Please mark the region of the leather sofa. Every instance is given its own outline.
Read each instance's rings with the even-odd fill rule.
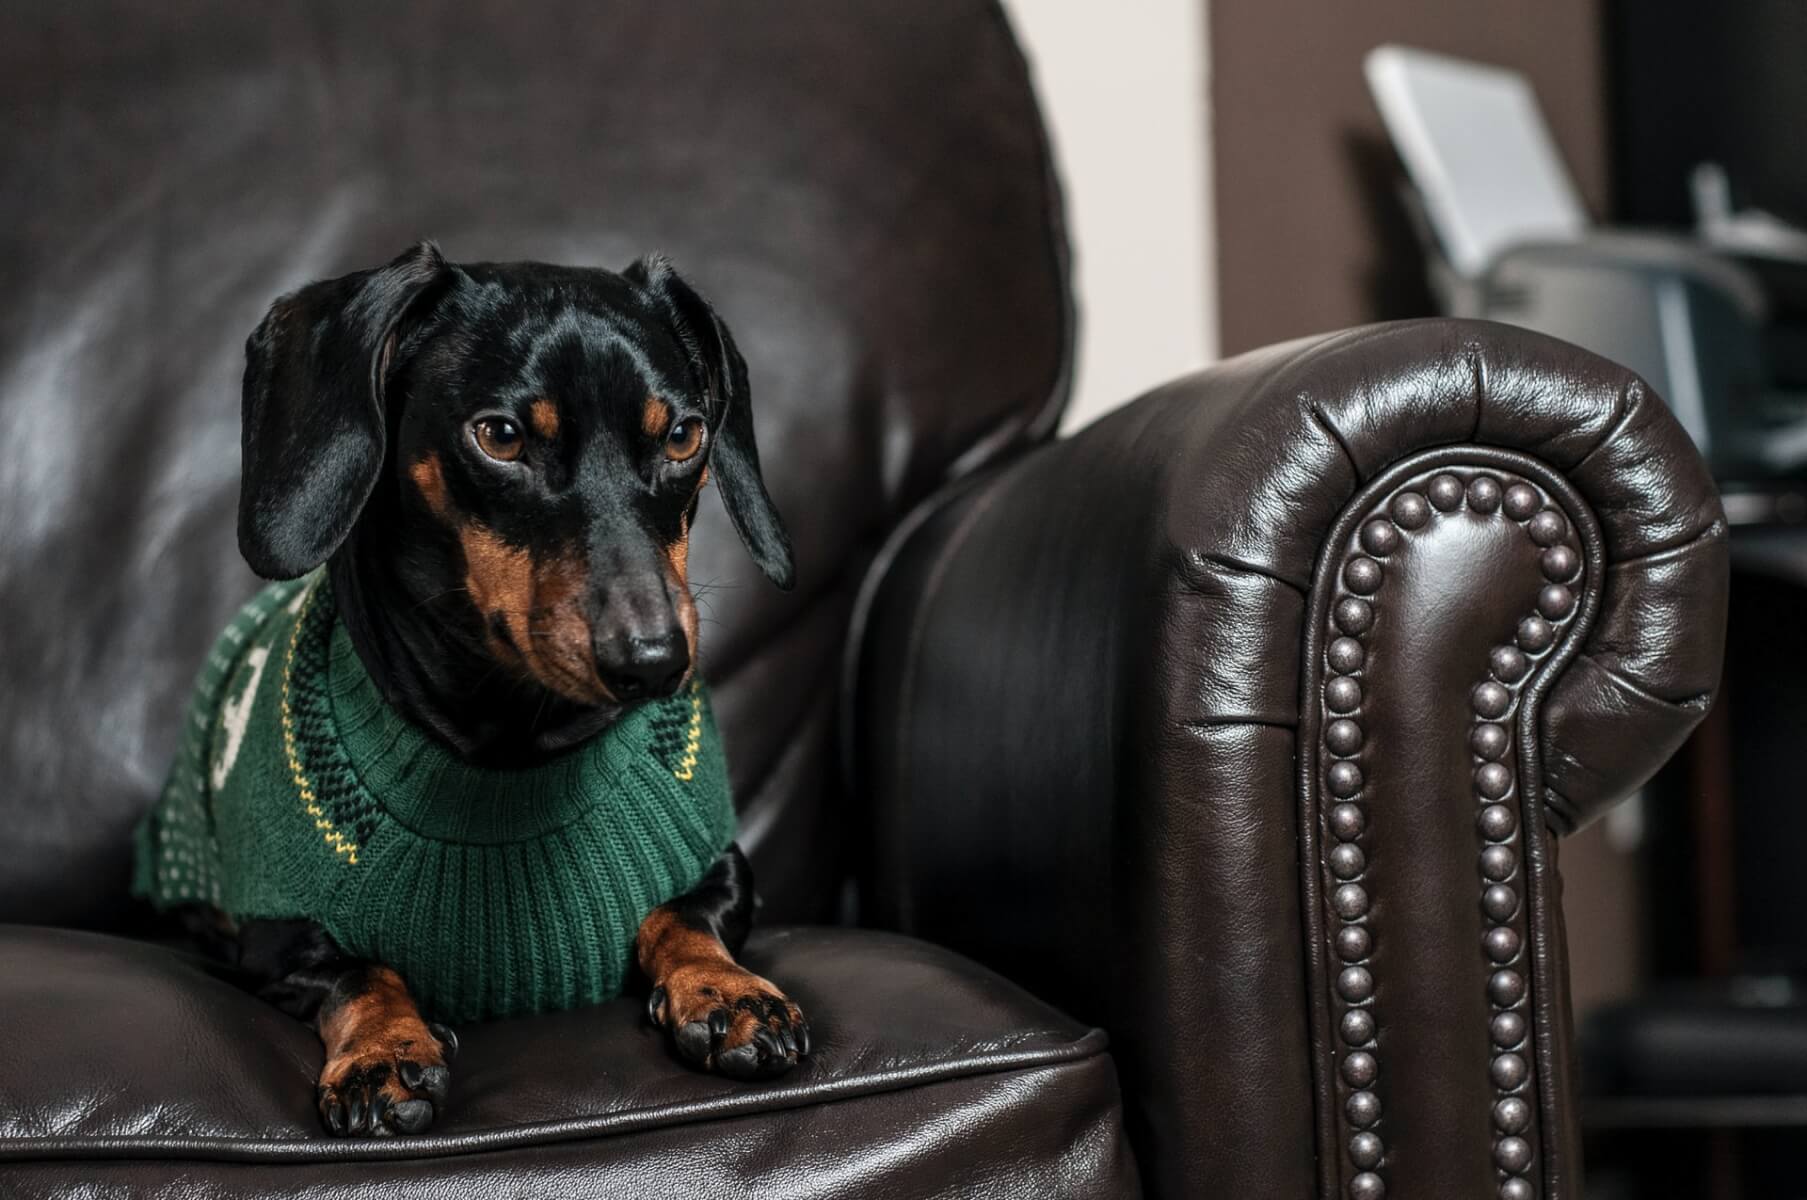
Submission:
[[[979,0],[560,3],[95,4],[11,7],[0,35],[0,430],[0,1194],[776,1197],[1578,1196],[1580,1186],[1557,843],[1649,776],[1712,702],[1725,617],[1725,524],[1701,462],[1658,398],[1624,370],[1553,340],[1483,323],[1431,321],[1362,329],[1257,352],[1173,383],[1058,441],[1076,322],[1056,178],[1024,62],[997,7]],[[170,761],[188,682],[215,632],[255,584],[234,549],[240,343],[272,297],[307,280],[379,261],[426,234],[456,259],[524,257],[614,265],[662,248],[711,292],[749,358],[766,474],[796,541],[800,585],[783,595],[759,582],[713,502],[704,504],[690,566],[705,603],[704,648],[764,907],[749,958],[808,1011],[819,1047],[788,1077],[750,1086],[689,1072],[671,1057],[631,996],[597,1009],[463,1028],[451,1111],[424,1137],[355,1143],[324,1136],[311,1104],[317,1040],[183,948],[154,941],[127,898],[129,833]]]

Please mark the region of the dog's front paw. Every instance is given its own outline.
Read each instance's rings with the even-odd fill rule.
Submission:
[[[810,1052],[810,1030],[799,1008],[768,981],[732,963],[682,965],[656,983],[648,999],[648,1018],[669,1033],[679,1056],[693,1066],[739,1079],[767,1078],[784,1073]]]
[[[351,1039],[328,1058],[319,1079],[316,1102],[325,1125],[335,1136],[380,1137],[423,1133],[446,1104],[451,1078],[448,1061],[456,1052],[457,1040],[448,1028],[411,1022],[399,1028],[380,1029]]]

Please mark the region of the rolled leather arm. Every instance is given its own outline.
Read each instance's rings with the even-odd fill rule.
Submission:
[[[1552,838],[1596,817],[1654,773],[1708,709],[1719,673],[1727,582],[1726,529],[1716,492],[1691,442],[1638,377],[1570,345],[1490,322],[1426,321],[1377,326],[1255,352],[1161,388],[1083,431],[953,488],[900,531],[868,582],[853,671],[851,771],[876,812],[863,902],[870,918],[966,950],[1111,1032],[1143,1172],[1158,1195],[1569,1195],[1578,1184],[1566,972]]]

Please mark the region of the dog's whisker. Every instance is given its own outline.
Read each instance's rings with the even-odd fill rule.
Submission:
[[[410,611],[417,611],[429,604],[434,603],[449,596],[469,592],[470,590],[468,586],[448,588],[425,597],[412,607]]]

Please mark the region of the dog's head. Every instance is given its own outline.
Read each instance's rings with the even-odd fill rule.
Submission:
[[[247,342],[239,542],[248,564],[265,578],[296,578],[360,539],[366,556],[392,558],[404,595],[506,670],[578,705],[613,705],[671,694],[694,670],[698,621],[686,571],[689,532],[701,490],[712,477],[747,549],[768,578],[788,589],[794,575],[788,538],[760,477],[745,363],[717,313],[660,257],[645,258],[621,273],[534,264],[450,264],[424,243],[385,266],[310,285],[277,301]]]

